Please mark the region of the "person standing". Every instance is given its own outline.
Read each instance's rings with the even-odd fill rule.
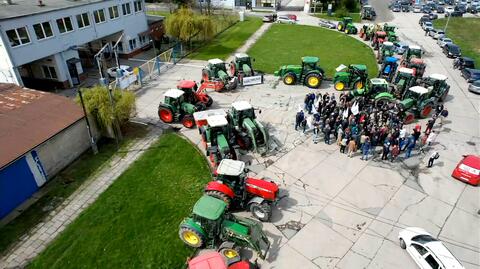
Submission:
[[[429,119],[426,126],[425,135],[429,135],[431,131],[433,128],[435,122],[433,118],[431,119]]]
[[[405,155],[405,158],[407,158],[411,157],[411,153],[415,146],[417,139],[415,139],[414,134],[411,134],[407,139],[407,143]]]
[[[312,125],[313,125],[313,140],[314,144],[317,144],[318,142],[319,127],[320,123],[319,124],[319,119],[318,119],[315,117],[314,117]]]
[[[392,163],[396,159],[400,152],[400,148],[398,144],[395,144],[392,148],[391,152],[391,156],[390,160]]]
[[[304,114],[303,110],[301,110],[297,112],[295,122],[295,130],[297,130],[301,125],[305,117],[304,118]]]
[[[324,140],[325,144],[329,145],[330,144],[331,128],[329,124],[329,120],[327,119],[324,129]]]
[[[380,159],[384,160],[388,160],[388,156],[390,151],[390,141],[387,139],[386,139],[383,145],[382,154],[382,158]]]
[[[440,113],[440,117],[439,115],[440,121],[440,125],[443,126],[443,123],[444,119],[448,117],[448,111],[445,107]]]
[[[344,137],[341,139],[340,146],[340,151],[341,153],[345,153],[345,151],[347,144],[347,139],[348,138]]]
[[[429,147],[434,141],[435,143],[436,136],[437,136],[434,130],[432,130],[430,134],[429,134],[427,139],[426,142]]]
[[[439,153],[436,151],[434,151],[430,156],[427,167],[430,168],[432,167],[435,160],[439,158]]]
[[[368,137],[366,137],[362,147],[362,155],[361,159],[367,161],[371,145],[370,142],[370,138]]]
[[[356,151],[356,143],[354,139],[351,139],[348,143],[348,157],[352,157],[354,152]]]

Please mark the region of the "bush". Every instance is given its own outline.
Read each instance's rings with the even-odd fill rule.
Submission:
[[[342,2],[342,6],[346,8],[349,12],[354,12],[358,11],[357,6],[357,1],[355,0],[343,0]]]
[[[350,15],[347,9],[343,6],[339,8],[335,11],[335,16],[339,18],[345,17],[349,17]]]
[[[118,120],[121,125],[125,124],[134,114],[136,109],[135,106],[135,96],[133,92],[116,89],[112,91],[112,94],[115,105],[112,110],[108,89],[104,86],[97,85],[94,88],[82,89],[84,103],[88,114],[92,115],[95,119],[98,126],[104,131],[108,130],[113,124],[114,117]],[[79,98],[77,95],[76,102],[81,103]]]

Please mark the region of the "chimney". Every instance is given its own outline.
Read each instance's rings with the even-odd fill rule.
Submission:
[[[42,0],[38,0],[38,6],[41,7],[45,6],[45,5]]]

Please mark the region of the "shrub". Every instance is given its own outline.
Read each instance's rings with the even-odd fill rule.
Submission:
[[[342,6],[335,11],[335,16],[339,18],[345,17],[349,17],[350,16],[348,10],[343,6]]]

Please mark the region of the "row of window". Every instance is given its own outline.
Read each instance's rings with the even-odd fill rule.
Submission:
[[[6,33],[10,43],[11,47],[15,47],[26,44],[31,42],[27,27],[25,26],[14,29],[7,30]],[[37,40],[41,40],[52,37],[54,35],[49,21],[38,23],[39,24],[34,24],[33,27]],[[60,33],[67,33],[74,30],[71,17],[66,17],[55,20]],[[84,13],[75,16],[78,28],[81,29],[91,25],[90,18],[88,13]],[[103,8],[93,11],[93,18],[95,23],[98,24],[105,22],[106,20],[105,10]],[[108,7],[108,15],[111,20],[117,19],[120,16],[118,6]],[[124,16],[132,14],[130,2],[122,4],[122,13]],[[133,1],[134,12],[139,12],[143,10],[142,4],[141,0]]]

